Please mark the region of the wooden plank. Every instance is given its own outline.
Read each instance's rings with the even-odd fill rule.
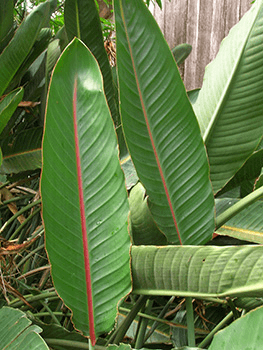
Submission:
[[[192,50],[191,54],[185,62],[185,68],[184,81],[187,88],[191,89],[192,82],[196,80],[196,72],[194,68],[198,62],[198,50],[197,52],[199,37],[199,28],[200,6],[200,0],[188,0],[188,9],[187,13],[188,13],[186,33],[186,42],[192,45]]]
[[[164,11],[161,10],[157,4],[156,3],[153,10],[153,14],[160,28],[164,35],[165,35],[164,32],[164,23],[165,15]],[[164,7],[164,2],[166,1],[163,1],[163,5]]]
[[[186,39],[186,34],[187,12],[187,8],[183,2],[179,0],[172,0],[164,3],[164,10],[163,12],[165,20],[164,23],[164,34],[168,43],[168,45],[172,48],[179,44],[184,43]]]
[[[225,10],[224,8],[225,17],[224,15],[225,29],[224,36],[227,36],[229,32],[230,29],[240,20],[241,16],[240,0],[235,0],[234,2],[231,0],[227,0],[225,3]]]
[[[251,6],[251,0],[170,0],[163,0],[163,12],[156,5],[154,11],[154,15],[168,43],[171,48],[181,43],[186,42],[192,45],[193,49],[191,54],[185,62],[184,66],[181,70],[182,77],[188,90],[201,87],[204,73],[206,65],[215,57],[219,49],[222,39],[228,34],[230,29],[237,23],[244,14]]]

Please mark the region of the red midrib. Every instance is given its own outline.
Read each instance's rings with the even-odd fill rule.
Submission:
[[[86,284],[87,300],[88,308],[89,322],[90,338],[92,346],[94,346],[96,342],[95,328],[94,319],[92,291],[92,286],[90,270],[90,265],[88,248],[87,233],[86,223],[84,202],[83,191],[80,156],[77,123],[77,78],[75,78],[74,86],[73,103],[73,111],[74,129],[75,149],[76,153],[77,171],[78,184],[79,198],[81,219],[82,237],[83,243],[83,247],[85,270]]]
[[[131,47],[128,34],[127,28],[124,16],[123,5],[122,7],[122,2],[120,2],[120,6],[122,18],[126,35],[127,41],[129,48],[132,64],[137,86],[140,99],[147,128],[154,153],[158,168],[164,188],[168,203],[172,216],[173,220],[177,233],[180,244],[182,245],[182,243],[175,215],[172,204],[170,195],[167,186],[163,171],[160,162],[158,154],[155,145],[148,118],[145,106],[143,100],[138,78],[136,70]]]

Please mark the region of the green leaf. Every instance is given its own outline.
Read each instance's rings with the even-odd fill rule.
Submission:
[[[79,344],[79,346],[83,345],[88,347],[88,342],[87,338],[86,338],[78,332],[74,331],[70,332],[65,328],[56,324],[52,323],[50,324],[46,324],[38,320],[34,315],[27,311],[27,315],[30,320],[35,324],[41,328],[42,330],[41,336],[44,338],[48,345],[57,350],[65,350],[65,348],[64,344],[67,344],[66,341],[71,341],[75,342],[76,347],[72,346],[73,350],[77,348],[76,344]],[[53,345],[52,343],[54,340],[56,341],[60,340],[60,344]],[[70,346],[69,349],[71,348]]]
[[[238,186],[241,186],[243,182],[245,182],[249,180],[254,180],[260,175],[262,166],[263,166],[263,149],[260,149],[253,153],[235,175],[218,194],[219,195],[225,193]]]
[[[245,298],[237,298],[234,300],[234,304],[237,308],[241,308],[247,310],[245,311],[249,311],[263,305],[263,298],[256,298],[249,297]]]
[[[185,244],[202,244],[211,238],[214,227],[213,197],[206,154],[199,127],[171,52],[158,26],[143,1],[115,0],[115,8],[117,39],[117,65],[119,81],[122,119],[125,137],[132,159],[141,182],[146,189],[150,211],[158,226],[170,242]]]
[[[0,310],[0,349],[17,350],[17,349],[22,350],[32,349],[43,350],[48,350],[49,348],[39,334],[43,330],[39,327],[34,325],[33,326],[31,321],[27,318],[25,313],[19,310],[8,307],[2,307]]]
[[[21,101],[23,97],[24,91],[25,90],[21,87],[11,92],[0,101],[0,134],[1,134],[7,123],[13,114],[16,109],[18,105]]]
[[[241,20],[230,32],[228,36],[223,42],[216,58],[206,69],[203,86],[193,107],[198,118],[201,130],[208,154],[210,165],[210,174],[214,192],[218,192],[236,173],[256,148],[259,143],[263,133],[262,111],[263,107],[263,91],[262,87],[263,71],[263,4],[262,0],[258,0]]]
[[[120,124],[120,119],[118,110],[116,105],[112,74],[107,54],[104,47],[103,37],[101,27],[98,11],[94,0],[66,0],[65,5],[65,25],[69,41],[76,37],[80,39],[86,44],[93,54],[98,62],[103,76],[104,86],[105,92],[111,113],[111,114],[116,126]]]
[[[45,88],[43,92],[42,91],[41,102],[42,100],[41,107],[41,119],[44,120],[45,111],[47,94],[51,75],[52,70],[54,67],[61,53],[60,43],[60,39],[55,39],[49,43],[47,50],[46,61],[45,66],[46,64],[45,71]]]
[[[37,38],[38,34],[41,29],[43,24],[49,16],[49,2],[46,2],[39,5],[36,9],[32,11],[22,23],[19,27],[15,34],[13,38],[5,49],[0,56],[0,96],[2,95],[15,74],[23,62],[25,60]]]
[[[131,285],[129,262],[130,239],[127,230],[128,202],[123,173],[119,164],[116,136],[105,97],[103,93],[102,77],[98,65],[89,50],[78,39],[74,39],[61,56],[54,69],[49,91],[43,145],[43,168],[41,186],[43,213],[46,237],[46,246],[52,267],[52,277],[57,291],[66,304],[73,312],[73,321],[77,329],[81,330],[85,336],[90,334],[93,345],[97,336],[112,329],[117,312],[116,303],[130,291]]]
[[[13,24],[13,9],[14,5],[12,1],[8,0],[3,0],[1,1],[0,2],[0,53],[2,52],[6,45],[7,45],[13,34],[14,29]]]
[[[250,206],[243,210],[228,221],[215,232],[221,235],[225,235],[244,240],[256,243],[263,244],[263,216],[262,218],[263,202],[261,201],[257,201]],[[227,198],[216,200],[222,205],[230,203],[231,206],[239,201],[231,199]]]
[[[108,348],[110,350],[130,350],[132,349],[130,345],[129,344],[125,344],[121,343],[120,345],[109,345]]]
[[[263,314],[263,307],[259,307],[257,310],[253,310],[241,317],[236,320],[227,327],[217,333],[214,337],[210,346],[209,345],[209,350],[229,350],[231,344],[231,350],[250,349],[261,349],[263,341],[263,335],[261,325]]]
[[[247,245],[249,246],[229,246],[225,247],[207,246],[168,246],[164,247],[146,246],[133,246],[131,251],[132,255],[132,267],[133,293],[145,295],[173,295],[198,298],[236,296],[263,296],[263,246]]]
[[[216,217],[216,228],[219,228],[229,220],[234,217],[245,209],[250,206],[258,200],[262,198],[263,196],[263,187],[261,187],[256,190],[250,193],[245,197],[238,201],[232,206],[226,210]]]
[[[187,57],[188,57],[192,50],[192,46],[189,44],[183,43],[185,44],[182,44],[175,46],[172,50],[173,55],[178,66],[184,62]]]
[[[41,145],[43,129],[42,127],[38,127],[23,131],[17,135],[14,140],[12,136],[7,138],[2,141],[3,159],[3,163],[0,169],[0,174],[6,174],[17,173],[31,170],[40,169],[42,165],[41,152]]]
[[[34,63],[41,54],[41,53],[45,51],[51,38],[52,34],[51,30],[48,28],[44,28],[42,29],[41,29],[35,42],[30,52],[30,53],[26,59],[17,71],[8,88],[8,90],[20,84],[22,79],[24,75],[32,64]]]
[[[130,208],[130,212],[131,232],[134,245],[163,245],[167,244],[167,240],[163,233],[159,230],[154,221],[150,212],[147,204],[147,200],[145,196],[145,190],[141,183],[139,183],[135,186],[134,186],[130,192],[129,201]]]

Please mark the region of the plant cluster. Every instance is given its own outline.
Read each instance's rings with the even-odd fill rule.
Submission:
[[[117,66],[111,66],[105,47],[105,38],[96,2],[92,0],[40,1],[26,17],[25,3],[6,0],[0,4],[0,110],[1,177],[0,280],[0,348],[93,349],[127,350],[132,348],[233,350],[247,348],[260,349],[263,340],[260,328],[263,310],[262,208],[263,62],[263,0],[257,0],[248,12],[223,41],[217,56],[207,67],[202,88],[194,91],[186,91],[177,67],[190,55],[191,47],[185,43],[170,50],[159,28],[143,0],[114,0]]]

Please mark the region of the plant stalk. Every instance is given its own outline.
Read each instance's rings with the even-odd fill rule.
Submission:
[[[233,317],[233,313],[232,311],[214,328],[207,336],[198,346],[198,348],[202,348],[209,344],[213,337],[216,332],[217,332],[227,324]]]
[[[186,305],[186,309],[187,313],[186,312],[187,323],[187,327],[188,345],[190,347],[195,347],[195,337],[194,318],[194,313],[192,299],[191,297],[186,297],[185,300]]]

